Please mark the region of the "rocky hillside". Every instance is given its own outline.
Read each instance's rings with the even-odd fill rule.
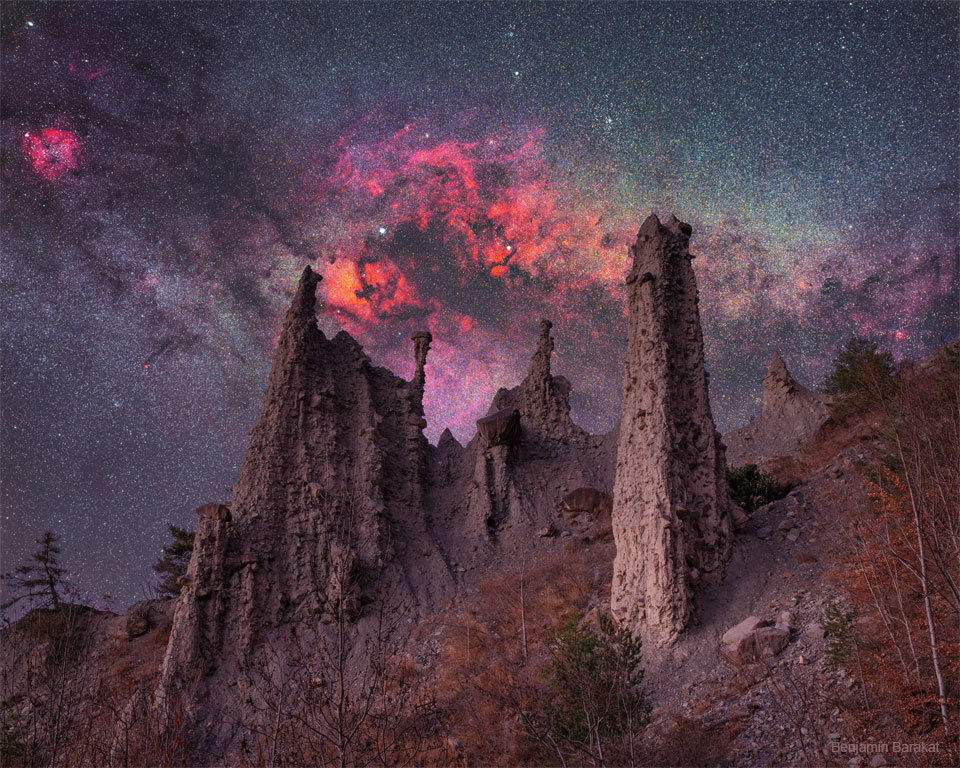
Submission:
[[[887,398],[833,421],[826,400],[795,383],[778,354],[763,382],[764,411],[753,423],[720,440],[710,413],[688,224],[649,217],[639,232],[628,282],[630,328],[620,429],[606,435],[588,435],[570,419],[570,382],[551,373],[552,324],[543,320],[524,381],[498,391],[469,443],[461,445],[446,431],[434,447],[423,436],[430,333],[412,336],[415,375],[410,382],[374,365],[346,332],[328,339],[316,325],[315,294],[321,276],[306,267],[286,317],[263,405],[232,498],[200,505],[195,545],[179,598],[139,604],[126,616],[69,608],[35,613],[3,632],[0,662],[4,764],[368,764],[509,764],[526,763],[690,765],[846,764],[849,756],[832,744],[856,744],[876,698],[865,654],[883,654],[837,618],[835,603],[855,606],[863,584],[843,571],[845,559],[871,560],[873,552],[856,548],[860,515],[876,501],[876,470],[889,460],[892,405],[915,391],[928,393],[916,408],[937,413],[955,355],[906,371],[874,388]],[[731,501],[726,456],[755,463],[782,481],[741,508]],[[957,692],[930,694],[931,659],[914,652],[919,706],[955,707]],[[905,642],[920,643],[923,617],[913,588],[900,604]],[[941,596],[926,614],[942,623],[950,615],[949,577],[932,576]],[[935,708],[912,735],[942,741]],[[881,626],[891,618],[865,605],[860,613]],[[640,652],[644,683],[621,686],[633,673]],[[934,532],[954,524],[938,510]],[[913,568],[908,540],[896,554]],[[955,671],[950,637],[944,666]],[[864,570],[868,593],[876,573]],[[595,691],[574,706],[569,697]]]

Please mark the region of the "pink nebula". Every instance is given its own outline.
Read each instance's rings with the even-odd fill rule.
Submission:
[[[51,181],[59,180],[69,173],[80,169],[81,146],[78,137],[69,130],[54,128],[44,128],[38,133],[24,133],[21,146],[28,157],[35,172],[45,179]]]

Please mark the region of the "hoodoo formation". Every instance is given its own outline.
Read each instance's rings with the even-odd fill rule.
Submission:
[[[433,337],[424,331],[413,334],[414,374],[410,382],[374,365],[345,331],[329,340],[317,326],[314,294],[321,277],[306,267],[283,326],[262,410],[230,503],[201,506],[194,552],[176,610],[158,692],[160,702],[179,697],[192,723],[218,743],[229,737],[214,730],[240,715],[265,688],[279,688],[290,665],[323,664],[321,649],[337,628],[353,650],[350,663],[364,665],[364,644],[375,633],[376,605],[404,606],[407,629],[475,582],[498,557],[511,557],[533,545],[559,550],[561,544],[549,535],[570,513],[607,514],[612,489],[617,556],[612,605],[620,617],[672,637],[691,617],[693,586],[718,573],[730,543],[722,445],[717,441],[707,397],[695,284],[687,249],[690,228],[672,219],[665,228],[651,216],[640,231],[630,281],[630,319],[626,393],[617,454],[617,431],[599,437],[587,434],[570,419],[570,382],[551,373],[552,323],[543,319],[527,376],[514,389],[499,389],[472,440],[464,447],[446,431],[436,447],[423,438],[427,354]],[[295,627],[297,657],[289,637]]]
[[[347,603],[358,634],[373,620],[362,608],[381,595],[410,606],[413,617],[432,611],[454,582],[423,513],[423,492],[427,447],[422,401],[429,334],[414,335],[416,374],[411,383],[371,364],[359,345],[344,331],[327,340],[316,322],[315,291],[321,278],[307,266],[285,320],[259,420],[253,431],[228,514],[201,515],[185,588],[179,598],[161,678],[160,697],[186,695],[198,725],[222,721],[232,707],[241,712],[254,673],[279,685],[290,656],[283,640],[295,626],[302,648],[322,648],[324,633]],[[416,541],[416,553],[403,543]]]
[[[609,436],[590,436],[570,420],[569,382],[550,372],[551,323],[543,321],[528,375],[515,389],[499,389],[474,438],[463,447],[446,431],[436,448],[425,441],[423,402],[430,333],[413,334],[415,373],[410,382],[372,364],[358,343],[344,331],[329,340],[316,325],[315,292],[321,277],[306,267],[285,320],[264,401],[230,504],[201,506],[196,541],[184,588],[178,600],[158,693],[158,701],[185,701],[189,721],[214,742],[224,743],[226,724],[240,716],[264,689],[279,689],[289,666],[323,662],[321,653],[303,658],[328,642],[335,623],[346,616],[352,663],[363,665],[364,643],[375,633],[376,605],[403,606],[405,627],[413,627],[482,573],[493,558],[518,552],[537,538],[534,531],[561,521],[564,497],[584,486],[609,490],[612,484],[613,444]],[[291,626],[298,639],[295,649],[289,641]],[[541,542],[543,547],[559,547],[559,542]]]
[[[629,312],[628,341],[613,504],[613,530],[617,548],[611,598],[613,612],[632,629],[664,642],[674,639],[695,616],[694,589],[703,581],[718,578],[730,551],[732,534],[723,445],[714,425],[709,402],[696,282],[688,246],[692,227],[671,217],[664,226],[653,214],[642,225],[632,250],[633,264],[627,279]]]
[[[810,441],[829,418],[828,398],[804,387],[796,382],[778,351],[772,358],[768,373],[762,378],[763,396],[763,406],[761,414],[745,426],[724,436],[728,461],[731,466],[762,462],[775,456],[793,453]]]

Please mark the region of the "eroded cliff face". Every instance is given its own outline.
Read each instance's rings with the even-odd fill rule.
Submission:
[[[798,384],[788,370],[778,351],[772,358],[768,373],[762,378],[763,396],[762,413],[745,426],[724,436],[728,461],[731,466],[739,466],[749,463],[759,463],[778,455],[787,455],[795,453],[814,438],[819,430],[829,418],[829,399]]]
[[[408,607],[411,621],[429,612],[450,595],[455,580],[422,510],[427,454],[422,403],[428,335],[415,336],[416,375],[411,383],[372,365],[358,344],[345,332],[328,340],[316,325],[315,292],[320,277],[307,267],[283,327],[260,418],[252,432],[247,453],[230,505],[201,506],[195,547],[184,588],[177,605],[159,691],[161,702],[175,695],[186,699],[198,726],[222,723],[231,696],[254,684],[253,677],[279,683],[292,652],[288,645],[289,627],[297,628],[301,648],[320,648],[341,610],[351,618],[351,634],[363,637],[373,619],[363,607],[381,596]]]
[[[609,492],[612,484],[613,442],[607,436],[590,436],[572,422],[570,415],[570,384],[565,378],[551,374],[551,358],[554,345],[549,321],[543,320],[528,374],[516,388],[498,390],[488,411],[487,428],[478,422],[481,431],[468,446],[466,464],[471,470],[466,496],[467,517],[475,534],[482,534],[490,544],[507,551],[519,551],[529,544],[532,531],[556,521],[565,495],[580,486],[591,486]],[[506,439],[498,439],[501,422],[506,430]],[[518,426],[513,430],[507,419],[514,419]]]
[[[423,399],[430,335],[424,331],[412,336],[415,376],[408,382],[373,364],[346,332],[328,340],[316,323],[315,290],[321,278],[307,267],[285,320],[264,401],[230,505],[208,504],[201,507],[196,542],[185,585],[178,600],[157,698],[162,707],[174,699],[185,704],[191,724],[220,747],[230,738],[230,722],[250,713],[250,702],[268,688],[278,691],[291,665],[324,664],[322,650],[343,626],[352,661],[360,669],[371,637],[377,632],[377,604],[403,616],[406,632],[480,577],[498,557],[513,557],[534,547],[559,548],[559,541],[538,539],[536,529],[561,521],[563,498],[584,485],[608,494],[612,488],[614,443],[610,436],[589,436],[570,421],[568,382],[550,372],[551,323],[544,321],[528,375],[516,388],[499,390],[489,412],[507,411],[506,431],[479,433],[463,447],[446,431],[435,448],[424,439]]]
[[[633,263],[627,280],[629,310],[628,343],[613,501],[613,530],[617,549],[611,598],[614,614],[631,628],[660,643],[673,641],[696,615],[695,590],[705,580],[718,580],[730,551],[732,537],[724,449],[713,422],[708,395],[696,282],[689,250],[690,226],[672,217],[664,226],[653,214],[643,223],[632,251]]]

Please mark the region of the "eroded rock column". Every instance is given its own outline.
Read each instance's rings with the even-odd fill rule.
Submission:
[[[629,311],[628,340],[613,506],[613,530],[617,549],[611,598],[614,614],[631,628],[662,643],[674,639],[695,616],[694,590],[703,582],[718,578],[731,546],[731,527],[723,448],[713,422],[708,396],[696,282],[688,247],[691,227],[673,217],[663,226],[654,214],[643,223],[632,251],[633,265],[627,280]]]

